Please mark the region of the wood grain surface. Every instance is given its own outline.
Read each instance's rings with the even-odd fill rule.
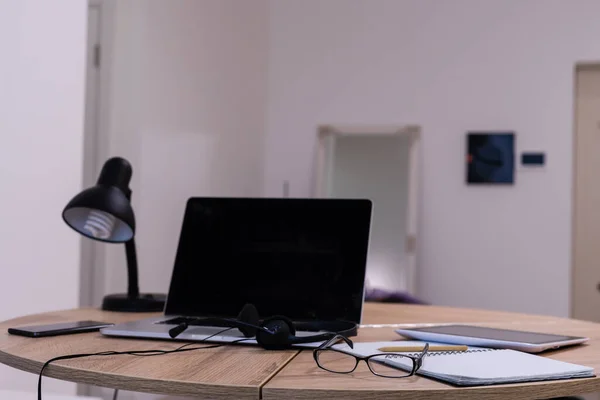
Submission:
[[[434,399],[479,399],[483,400],[508,399],[540,399],[600,391],[600,378],[594,378],[462,388],[455,387],[445,383],[417,376],[399,379],[375,377],[362,362],[354,373],[347,375],[330,373],[317,367],[310,351],[303,351],[262,388],[262,398],[267,400],[292,398],[297,399],[376,399],[381,400],[405,398],[413,400]],[[547,357],[588,366],[600,371],[600,324],[554,317],[443,307],[412,305],[392,305],[367,303],[363,320],[366,326],[375,325],[380,327],[362,327],[354,341],[380,341],[405,340],[393,331],[395,326],[401,326],[453,323],[464,323],[495,327],[590,337],[589,344],[561,350],[542,353]]]
[[[310,350],[267,351],[254,346],[229,345],[217,348],[149,357],[140,357],[124,355],[59,361],[46,369],[45,375],[64,380],[126,390],[214,399],[230,398],[235,399],[391,399],[405,398],[416,399],[538,399],[600,391],[600,378],[594,378],[466,388],[457,388],[444,383],[421,377],[390,379],[373,376],[363,364],[352,375],[338,375],[321,370],[315,364]],[[431,306],[366,303],[363,320],[364,324],[354,341],[404,340],[392,330],[397,326],[405,326],[442,323],[463,323],[591,337],[590,344],[544,353],[544,356],[589,366],[600,369],[600,324],[554,317]],[[44,361],[57,355],[112,350],[172,349],[182,344],[165,341],[111,338],[102,336],[99,332],[34,339],[10,335],[6,331],[8,327],[43,324],[89,319],[115,323],[144,318],[157,315],[104,312],[96,309],[81,309],[48,313],[19,318],[0,324],[0,362],[25,371],[38,373]]]
[[[148,357],[142,357],[129,355],[97,356],[61,361],[52,364],[44,371],[44,375],[63,380],[132,391],[185,396],[201,396],[205,398],[216,398],[257,399],[260,395],[260,388],[282,367],[298,353],[297,351],[265,351],[255,346],[229,345],[223,347]],[[159,349],[173,349],[185,343],[167,341],[127,339],[105,337],[98,332],[41,338],[28,338],[7,334],[7,328],[15,326],[45,324],[89,319],[115,323],[146,318],[157,314],[136,314],[105,312],[94,309],[82,309],[35,315],[11,320],[0,325],[0,362],[25,371],[38,373],[44,362],[53,357],[67,354]]]

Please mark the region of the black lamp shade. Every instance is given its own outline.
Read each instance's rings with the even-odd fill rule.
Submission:
[[[74,197],[65,208],[62,215],[65,222],[72,228],[83,235],[95,240],[114,243],[126,242],[133,238],[135,231],[135,217],[130,201],[124,192],[115,186],[108,186],[100,184],[84,191]]]
[[[135,232],[135,219],[133,210],[130,203],[131,191],[128,186],[132,173],[132,168],[128,161],[120,157],[113,157],[105,162],[100,173],[96,186],[87,189],[75,196],[66,206],[62,215],[65,222],[76,231],[85,236],[95,240],[113,243],[123,243],[133,239]]]
[[[132,174],[131,164],[126,159],[119,157],[113,157],[105,162],[100,172],[96,185],[79,193],[67,204],[62,213],[62,217],[66,224],[79,233],[91,239],[111,243],[124,243],[127,260],[128,284],[127,293],[113,294],[105,296],[102,303],[102,309],[109,311],[132,312],[158,312],[164,309],[166,298],[165,294],[139,294],[137,260],[135,241],[135,218],[131,203],[131,196],[132,192],[129,186]]]

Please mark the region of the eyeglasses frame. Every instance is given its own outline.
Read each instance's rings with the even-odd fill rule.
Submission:
[[[428,353],[429,345],[427,342],[421,352],[418,356],[395,353],[379,353],[366,356],[359,356],[346,352],[342,350],[329,347],[341,339],[351,348],[353,348],[353,342],[348,338],[342,335],[335,335],[329,340],[323,343],[318,347],[313,350],[313,357],[318,367],[329,372],[343,374],[348,374],[354,372],[360,361],[364,361],[367,365],[370,371],[376,376],[388,378],[404,378],[412,376],[421,368],[424,356]],[[387,356],[394,355],[394,354],[404,358],[412,359],[413,365],[412,369],[408,375],[398,376],[390,376],[379,374],[372,369],[368,360],[375,357]],[[329,370],[321,365],[318,360],[318,355],[321,350],[333,351],[341,353],[355,358],[355,366],[349,371],[344,372]]]

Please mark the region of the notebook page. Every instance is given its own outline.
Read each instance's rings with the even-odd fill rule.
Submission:
[[[450,375],[456,377],[463,377],[472,379],[498,381],[541,377],[545,378],[577,375],[584,372],[593,372],[592,368],[577,365],[512,350],[495,350],[491,351],[448,355],[435,355],[424,358],[422,369],[435,375]]]

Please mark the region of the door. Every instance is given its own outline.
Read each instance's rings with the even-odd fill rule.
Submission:
[[[600,65],[589,65],[576,68],[575,91],[575,123],[574,146],[574,201],[572,296],[572,314],[574,318],[600,322]]]

